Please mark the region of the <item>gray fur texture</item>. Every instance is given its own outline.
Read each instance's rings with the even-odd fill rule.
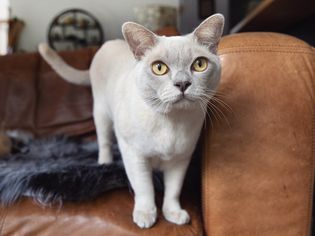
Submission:
[[[82,201],[94,198],[111,189],[129,186],[127,179],[117,146],[113,147],[115,159],[114,163],[109,165],[99,165],[97,162],[97,156],[98,150],[96,142],[84,143],[63,137],[55,137],[43,140],[32,140],[25,143],[15,141],[15,146],[12,154],[0,158],[0,200],[3,205],[9,205],[15,202],[22,196],[28,196],[43,204],[67,201]]]

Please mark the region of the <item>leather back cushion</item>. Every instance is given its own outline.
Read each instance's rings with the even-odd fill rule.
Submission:
[[[44,136],[64,133],[69,135],[84,134],[95,130],[92,117],[92,99],[90,87],[83,87],[71,84],[61,79],[36,52],[32,54],[19,54],[0,57],[0,123],[3,129],[20,129],[31,132],[37,136]],[[69,64],[79,69],[88,69],[96,49],[84,49],[73,52],[64,52],[60,54]]]
[[[224,113],[228,122],[221,118],[221,122],[215,122],[212,130],[208,120],[208,127],[205,132],[204,147],[203,178],[203,205],[205,226],[208,235],[223,236],[229,235],[238,236],[309,236],[314,165],[313,160],[314,70],[314,52],[310,46],[295,38],[279,34],[267,33],[247,33],[225,37],[221,42],[219,53],[223,64],[222,81],[219,90],[222,95],[220,99],[231,108],[221,103],[221,109]],[[221,114],[213,112],[212,116]]]

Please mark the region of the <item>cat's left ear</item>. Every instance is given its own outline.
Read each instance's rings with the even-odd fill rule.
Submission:
[[[130,22],[125,22],[122,27],[122,31],[123,35],[134,55],[137,60],[140,60],[147,50],[151,48],[156,44],[157,40],[157,36],[152,32],[143,26],[136,23]]]
[[[216,53],[218,45],[218,44],[222,35],[224,26],[224,16],[221,14],[214,14],[205,20],[194,30],[193,35],[197,41],[203,45],[206,45],[212,53]]]

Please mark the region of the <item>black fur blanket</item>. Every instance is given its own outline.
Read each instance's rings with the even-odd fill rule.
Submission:
[[[114,188],[124,187],[129,185],[120,156],[117,146],[113,147],[115,160],[113,164],[107,165],[99,165],[97,162],[97,154],[98,150],[96,142],[84,143],[80,143],[79,141],[63,137],[55,137],[43,140],[32,140],[25,143],[19,142],[15,147],[12,154],[0,158],[0,198],[1,204],[6,205],[12,204],[22,196],[28,196],[43,204],[66,201],[82,201],[94,198],[107,191]]]

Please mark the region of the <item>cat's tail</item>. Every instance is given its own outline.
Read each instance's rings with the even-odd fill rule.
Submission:
[[[38,47],[39,52],[44,59],[56,72],[59,75],[68,82],[80,85],[90,85],[90,79],[89,70],[79,70],[72,67],[67,64],[55,51],[46,44],[45,43],[41,43]]]

